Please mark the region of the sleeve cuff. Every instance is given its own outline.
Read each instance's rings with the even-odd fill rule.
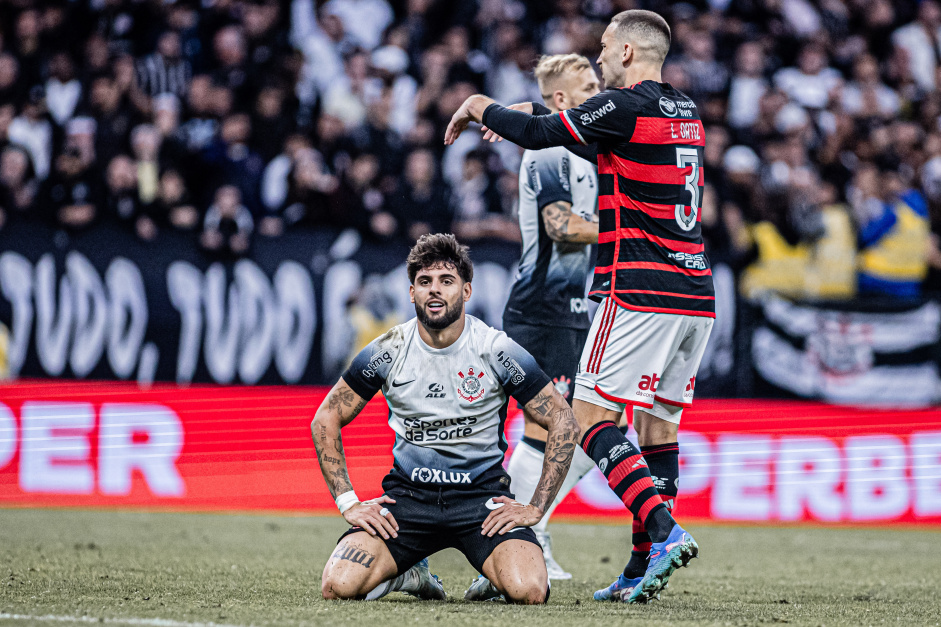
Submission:
[[[547,384],[551,383],[551,381],[546,373],[539,373],[542,375],[536,378],[532,383],[525,388],[519,389],[512,395],[520,405],[525,405],[537,395]]]
[[[542,103],[534,101],[531,103],[533,110],[533,115],[548,115],[552,113],[551,109],[550,109]]]

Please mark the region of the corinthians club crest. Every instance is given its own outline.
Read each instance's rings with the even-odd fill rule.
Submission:
[[[457,392],[458,396],[469,402],[473,402],[482,397],[485,392],[481,379],[485,375],[484,371],[476,372],[473,367],[468,367],[466,376],[462,370],[457,373],[461,380]]]

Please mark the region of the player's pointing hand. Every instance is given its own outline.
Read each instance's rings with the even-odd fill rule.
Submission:
[[[397,537],[399,526],[391,512],[383,504],[395,504],[395,500],[383,494],[378,498],[358,503],[344,512],[343,517],[353,526],[360,527],[373,536],[379,535],[386,540]]]
[[[495,534],[503,535],[517,527],[528,527],[536,524],[542,519],[544,512],[531,505],[524,505],[506,496],[502,496],[490,499],[496,507],[489,515],[482,525],[482,534],[492,538]]]

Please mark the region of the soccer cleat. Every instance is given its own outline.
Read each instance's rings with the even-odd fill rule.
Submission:
[[[542,548],[549,580],[567,580],[572,578],[571,573],[564,571],[560,565],[553,558],[551,546],[551,537],[549,532],[534,531]]]
[[[690,560],[698,556],[699,547],[691,535],[676,524],[664,542],[652,544],[648,566],[643,578],[623,600],[628,603],[646,603],[655,598],[659,598],[659,592],[666,587],[671,575],[677,568],[687,566]]]
[[[405,592],[422,600],[439,600],[443,601],[447,599],[441,580],[437,576],[430,573],[429,565],[426,557],[410,569],[412,576],[417,578],[417,590]]]
[[[606,588],[598,590],[593,595],[594,600],[599,601],[610,601],[619,602],[634,589],[643,577],[628,579],[622,574],[610,585]]]
[[[466,601],[494,601],[503,599],[503,595],[499,592],[487,578],[480,574],[465,592],[464,597]]]

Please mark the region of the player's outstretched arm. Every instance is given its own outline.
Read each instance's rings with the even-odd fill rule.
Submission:
[[[547,429],[548,435],[542,474],[529,505],[523,505],[506,497],[494,498],[494,502],[504,505],[491,513],[484,523],[482,534],[492,537],[496,533],[502,535],[518,526],[532,526],[541,520],[546,510],[555,498],[567,474],[574,455],[580,433],[580,429],[571,408],[550,382],[531,400],[525,405],[524,410],[536,423]]]
[[[345,381],[341,378],[328,394],[318,409],[311,423],[311,432],[323,477],[343,516],[351,525],[361,527],[372,535],[380,535],[385,539],[397,536],[398,526],[391,513],[383,513],[383,503],[395,503],[386,495],[361,503],[356,496],[349,478],[340,429],[353,420],[365,406],[368,401],[353,391]]]
[[[544,206],[541,211],[547,235],[554,241],[561,243],[588,244],[594,244],[598,242],[599,226],[597,222],[587,220],[581,216],[571,211],[572,203],[560,200]]]

